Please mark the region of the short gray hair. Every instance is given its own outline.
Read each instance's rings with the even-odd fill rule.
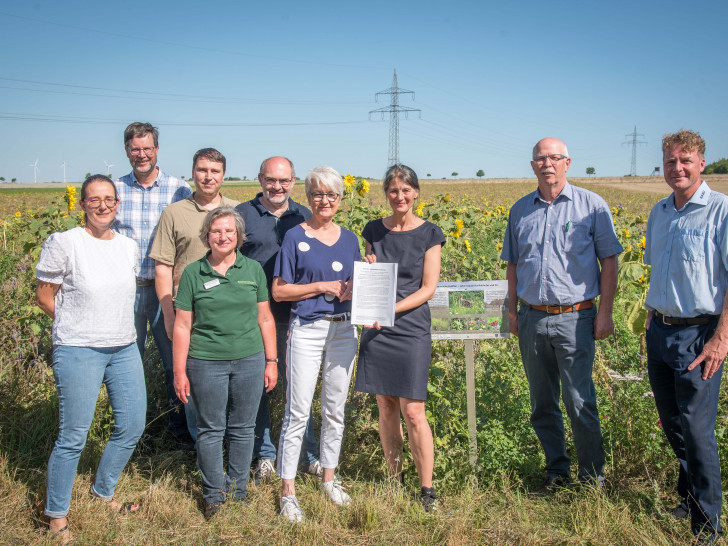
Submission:
[[[212,210],[205,216],[199,235],[201,240],[206,248],[210,248],[208,238],[212,224],[218,219],[224,217],[232,217],[235,224],[237,235],[237,247],[240,248],[246,239],[245,232],[245,226],[244,221],[240,214],[231,206],[225,205]]]
[[[312,169],[307,175],[305,181],[305,194],[309,195],[314,187],[318,186],[324,189],[330,190],[342,197],[344,189],[342,177],[335,169],[329,166],[320,166]]]
[[[128,147],[130,141],[134,138],[143,138],[148,134],[152,134],[154,147],[158,147],[158,141],[159,133],[158,129],[149,123],[135,122],[127,126],[124,132],[124,143],[125,147]]]

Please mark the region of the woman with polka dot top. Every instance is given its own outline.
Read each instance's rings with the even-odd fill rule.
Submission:
[[[313,217],[286,232],[275,266],[272,293],[276,301],[292,301],[292,307],[288,341],[286,410],[279,442],[278,472],[282,480],[281,516],[293,522],[301,522],[304,516],[296,498],[294,481],[303,438],[319,374],[322,366],[320,460],[323,469],[322,488],[329,500],[340,506],[348,505],[350,498],[339,482],[334,480],[344,429],[344,410],[357,348],[356,328],[350,321],[353,263],[361,259],[357,236],[333,222],[343,194],[343,179],[332,167],[317,167],[307,174],[305,190]]]

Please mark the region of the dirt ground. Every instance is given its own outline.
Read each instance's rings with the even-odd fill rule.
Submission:
[[[669,195],[670,191],[662,176],[647,176],[643,177],[587,177],[573,178],[569,177],[569,181],[582,186],[604,186],[629,191],[665,194]],[[435,183],[440,184],[494,184],[517,183],[535,183],[535,178],[510,178],[506,179],[432,179],[420,180],[421,184]],[[728,175],[722,174],[720,175],[703,175],[703,178],[713,190],[723,193],[728,195]]]
[[[582,186],[597,186],[601,185],[628,191],[668,194],[669,190],[662,176],[647,176],[645,177],[601,177],[569,178],[570,181]],[[479,179],[421,179],[419,183],[424,184],[456,185],[461,184],[496,184],[519,183],[535,183],[535,178]],[[712,189],[728,195],[728,175],[702,175]],[[45,183],[6,183],[0,184],[0,189],[11,188],[62,188],[65,184],[58,182],[49,182]],[[73,183],[72,185],[78,186],[81,184]]]

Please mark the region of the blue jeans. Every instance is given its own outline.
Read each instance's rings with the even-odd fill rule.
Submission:
[[[132,343],[126,346],[106,348],[63,346],[53,346],[53,371],[59,404],[59,434],[48,463],[48,468],[45,515],[55,518],[65,517],[69,511],[72,489],[79,459],[86,442],[88,433],[94,414],[100,387],[103,382],[106,386],[114,419],[114,429],[101,457],[92,490],[99,496],[107,500],[112,499],[117,481],[144,430],[146,415],[146,393],[142,363],[136,345]]]
[[[270,405],[271,393],[267,393],[263,389],[255,425],[255,443],[253,453],[253,459],[261,459],[276,460],[276,449],[271,437],[271,426]],[[278,384],[273,392],[282,393],[287,392],[286,363],[288,328],[288,322],[276,321],[278,368]],[[299,464],[308,466],[318,460],[319,446],[314,433],[313,415],[311,409],[303,439]]]
[[[195,439],[195,417],[193,405],[183,405],[176,395],[174,387],[173,363],[172,358],[172,344],[166,333],[163,316],[154,284],[147,286],[137,286],[134,311],[138,350],[143,360],[147,335],[147,323],[149,325],[162,361],[166,386],[166,393],[168,410],[167,415],[167,429],[172,436],[180,440],[185,440],[190,435]]]
[[[197,446],[198,464],[202,479],[203,497],[205,503],[226,501],[226,493],[234,482],[233,498],[240,501],[247,496],[247,482],[249,477],[254,437],[255,418],[264,381],[265,357],[263,351],[254,355],[234,361],[217,361],[201,360],[187,357],[187,374],[190,384],[190,391],[198,412]],[[223,437],[228,439],[228,465],[225,473],[223,462]]]
[[[723,365],[710,379],[702,380],[702,365],[688,372],[687,367],[699,354],[716,329],[718,318],[714,318],[706,325],[673,326],[664,324],[661,320],[654,316],[646,335],[646,342],[648,354],[648,373],[663,430],[680,464],[677,490],[681,497],[687,501],[692,521],[693,532],[697,533],[704,529],[714,533],[721,533],[720,518],[722,504],[721,475],[715,429]]]
[[[595,478],[602,475],[605,458],[592,374],[595,349],[593,334],[593,323],[597,308],[558,314],[551,314],[533,309],[522,303],[518,314],[518,338],[523,362],[529,385],[532,412],[531,422],[545,453],[545,470],[547,475],[568,477],[570,473],[570,459],[566,451],[563,416],[559,406],[560,389],[572,427],[578,462],[578,478],[583,479]]]

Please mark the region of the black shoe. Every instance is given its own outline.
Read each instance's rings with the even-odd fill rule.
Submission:
[[[682,502],[672,509],[670,511],[670,515],[676,519],[685,519],[690,516],[689,507],[684,499]]]
[[[571,481],[569,476],[561,475],[547,474],[541,487],[542,488],[550,491],[567,486]]]
[[[421,487],[420,503],[425,511],[429,513],[433,513],[437,512],[437,497],[434,488]]]
[[[696,546],[712,546],[718,543],[720,539],[720,535],[716,533],[701,533],[696,536],[697,540],[695,541]]]
[[[206,503],[204,509],[204,516],[206,520],[211,519],[219,510],[222,506],[224,502],[213,502],[211,503]]]

